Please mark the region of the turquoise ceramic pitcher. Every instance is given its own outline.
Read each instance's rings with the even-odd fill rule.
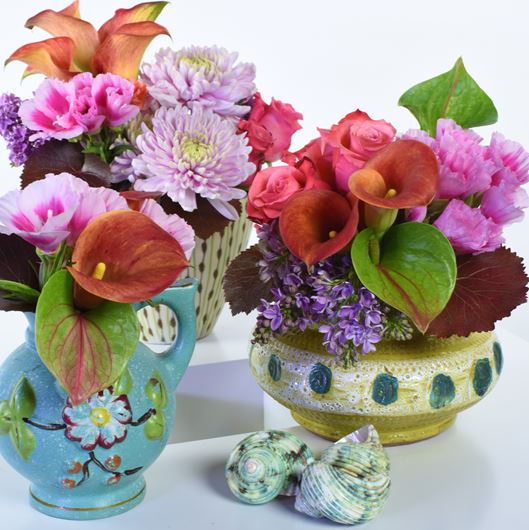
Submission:
[[[0,452],[10,465],[30,481],[30,503],[39,511],[52,516],[68,519],[93,519],[111,516],[133,508],[144,498],[146,486],[143,473],[161,453],[167,442],[175,417],[175,390],[189,363],[194,348],[196,328],[194,304],[197,280],[184,280],[154,298],[154,303],[166,305],[175,312],[178,323],[178,337],[164,354],[157,355],[140,342],[125,371],[114,385],[95,395],[80,405],[73,406],[61,388],[39,358],[35,345],[34,330],[34,314],[27,314],[29,323],[25,343],[12,353],[0,369]],[[138,309],[146,304],[138,304]]]

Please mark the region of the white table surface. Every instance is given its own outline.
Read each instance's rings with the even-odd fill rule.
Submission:
[[[329,443],[295,426],[286,410],[261,393],[249,374],[246,358],[247,340],[252,317],[238,317],[234,322],[225,311],[213,336],[199,343],[192,363],[179,388],[177,423],[170,443],[159,460],[145,473],[148,485],[146,500],[130,512],[105,520],[77,523],[49,518],[31,509],[27,502],[28,483],[0,459],[0,530],[60,530],[86,527],[94,530],[197,529],[250,530],[340,528],[329,522],[311,519],[294,511],[292,499],[283,498],[262,506],[246,506],[232,497],[224,481],[224,464],[231,450],[246,432],[266,428],[281,428],[293,431],[307,441],[317,454]],[[529,429],[527,394],[529,375],[529,343],[500,327],[499,333],[505,356],[505,367],[496,388],[483,402],[461,414],[454,427],[438,437],[421,443],[388,449],[392,464],[392,491],[386,506],[378,518],[363,527],[372,529],[413,530],[527,530],[529,526],[527,511],[529,464],[527,444]],[[0,322],[3,340],[0,346],[0,361],[22,340],[24,321],[20,316],[3,313]],[[197,385],[198,381],[218,379],[223,383]]]

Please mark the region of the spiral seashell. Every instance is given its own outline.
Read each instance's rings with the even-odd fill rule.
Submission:
[[[288,495],[292,496],[296,494],[302,471],[314,461],[313,454],[306,444],[294,435],[286,432],[271,430],[272,431],[254,433],[240,442],[232,452],[226,465],[225,474],[228,485],[233,494],[241,501],[251,504],[262,504],[268,502],[279,495]]]
[[[380,443],[376,432],[372,426],[368,426],[344,438],[324,451],[319,461],[309,465],[302,474],[301,482],[295,505],[297,510],[313,517],[325,517],[335,522],[346,524],[358,524],[371,520],[378,514],[388,497],[390,487],[389,466],[389,458]]]

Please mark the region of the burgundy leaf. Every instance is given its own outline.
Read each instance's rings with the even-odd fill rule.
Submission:
[[[455,289],[447,305],[443,311],[430,325],[428,333],[441,338],[453,335],[466,336],[473,332],[493,331],[496,321],[509,316],[515,308],[527,300],[527,286],[528,278],[521,258],[504,246],[495,251],[476,255],[465,255],[457,257],[458,273]]]
[[[203,240],[207,239],[216,233],[221,232],[228,226],[231,221],[223,216],[204,198],[197,197],[197,208],[192,212],[188,212],[184,210],[177,204],[172,201],[168,196],[163,196],[160,202],[167,214],[177,214],[193,227],[197,237]],[[241,213],[241,203],[238,199],[229,203],[236,208],[239,214]]]
[[[39,283],[36,271],[38,270],[39,262],[34,246],[26,242],[17,236],[13,235],[9,236],[0,233],[0,279],[12,281],[26,285],[34,289],[39,290]],[[5,291],[0,290],[0,310],[7,311],[35,311],[35,304],[24,301],[4,298]]]
[[[22,189],[32,182],[43,179],[48,173],[57,174],[66,172],[84,180],[92,187],[108,187],[110,183],[110,171],[107,165],[95,155],[85,155],[80,144],[66,141],[51,140],[32,151],[25,164],[21,179]]]
[[[248,314],[257,307],[261,299],[269,299],[271,288],[275,286],[271,283],[265,283],[260,279],[258,262],[262,259],[262,254],[258,245],[254,245],[243,252],[233,260],[231,261],[224,278],[224,289],[225,297],[230,306],[231,311],[233,315],[243,312]]]

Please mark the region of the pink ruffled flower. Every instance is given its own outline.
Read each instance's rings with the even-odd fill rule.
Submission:
[[[100,112],[92,94],[92,88],[94,79],[91,73],[85,72],[75,76],[70,82],[74,86],[75,92],[75,96],[72,114],[77,123],[82,126],[85,133],[94,133],[102,126],[105,120],[105,115]]]
[[[42,138],[54,138],[59,140],[75,138],[83,133],[86,129],[77,120],[79,110],[76,106],[75,85],[55,79],[45,79],[36,91],[34,97],[22,103],[19,110],[19,115],[24,125],[31,130],[40,131],[31,136],[31,140]]]
[[[15,234],[44,252],[50,253],[55,251],[59,246],[70,234],[69,224],[79,205],[80,198],[78,193],[73,189],[69,180],[60,175],[49,175],[44,179],[32,183],[22,190],[17,190],[10,192],[0,199],[0,233],[9,235]]]
[[[419,222],[423,222],[426,217],[427,213],[427,206],[420,206],[406,210],[405,215],[406,220],[409,221]]]
[[[504,225],[520,221],[523,219],[524,215],[523,209],[529,207],[529,197],[526,191],[517,185],[513,185],[508,182],[503,181],[499,185],[490,187],[483,195],[480,207],[484,215],[491,219],[497,224]]]
[[[121,125],[136,116],[140,112],[140,107],[131,103],[134,97],[134,85],[130,82],[120,76],[109,73],[107,74],[101,74],[94,78],[92,88],[92,94],[99,113],[105,116],[106,120],[111,127],[115,127]]]
[[[498,225],[492,220],[486,217],[479,208],[472,208],[462,201],[458,199],[452,199],[434,224],[450,241],[456,252],[460,254],[488,252],[496,250],[504,241],[502,234],[502,227]]]
[[[91,188],[85,182],[70,175],[62,174],[72,178],[71,185],[75,189],[79,196],[79,205],[74,214],[68,226],[70,233],[67,239],[67,244],[73,247],[79,236],[88,224],[94,219],[108,212],[116,210],[128,210],[129,208],[126,200],[117,192],[109,188]]]
[[[246,132],[249,144],[252,148],[252,162],[273,162],[279,160],[290,147],[292,135],[301,128],[298,121],[304,117],[289,104],[273,99],[270,104],[266,104],[257,92],[253,98],[252,110],[247,120],[240,120],[238,127],[239,131]]]
[[[139,211],[150,218],[179,242],[187,258],[190,258],[195,246],[195,233],[192,227],[186,221],[176,214],[167,214],[159,203],[152,199],[146,199],[142,204]]]
[[[329,130],[320,129],[322,140],[322,151],[328,159],[332,161],[337,186],[339,190],[348,191],[348,180],[352,173],[364,166],[365,162],[374,156],[377,152],[394,140],[396,129],[389,123],[383,120],[373,120],[364,112],[358,110],[347,115]]]
[[[507,139],[501,134],[497,132],[492,134],[490,145],[487,152],[487,157],[491,159],[499,170],[493,174],[492,181],[493,185],[498,185],[505,183],[512,185],[520,185],[529,182],[529,153],[517,142]]]
[[[441,119],[437,121],[436,139],[432,138],[422,131],[411,130],[404,134],[403,138],[421,141],[430,147],[436,155],[439,163],[439,185],[436,197],[440,199],[465,198],[475,193],[482,193],[488,189],[491,184],[491,179],[497,168],[495,163],[489,159],[487,147],[480,145],[482,138],[473,131],[468,129],[463,129],[452,120],[448,119]]]

